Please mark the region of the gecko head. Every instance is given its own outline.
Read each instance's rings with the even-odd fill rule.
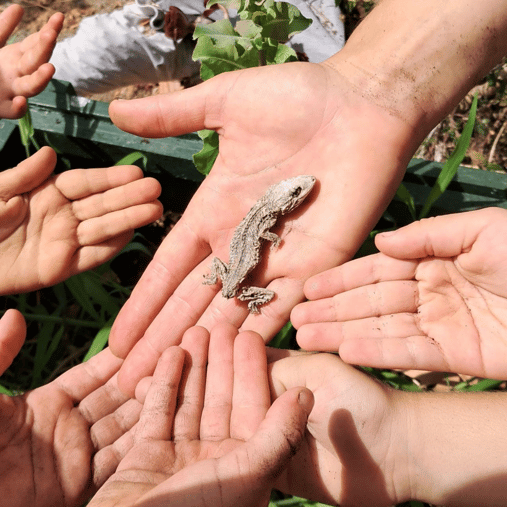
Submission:
[[[283,181],[270,187],[266,195],[271,202],[273,206],[280,210],[282,214],[288,213],[297,207],[306,197],[312,189],[316,181],[316,177],[309,175],[301,175]]]

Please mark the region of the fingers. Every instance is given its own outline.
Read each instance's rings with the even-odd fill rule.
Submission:
[[[56,154],[50,147],[43,147],[33,155],[19,163],[15,168],[4,171],[0,173],[0,200],[7,201],[13,197],[22,194],[27,193],[41,185],[50,175],[54,169],[57,161]]]
[[[311,300],[331,297],[337,294],[346,292],[361,286],[373,284],[388,280],[409,280],[413,279],[418,262],[414,260],[402,261],[383,254],[375,254],[356,259],[318,274],[308,279],[304,286],[304,292],[306,297]]]
[[[77,230],[78,243],[82,246],[93,245],[97,245],[124,233],[149,224],[161,217],[163,210],[162,205],[158,200],[151,203],[134,206],[130,205],[126,208],[121,210],[109,213],[103,216],[86,220],[78,225]]]
[[[15,99],[25,98],[25,104],[27,97],[32,97],[42,92],[45,88],[54,74],[55,73],[55,69],[53,65],[49,63],[43,63],[35,70],[30,74],[19,77],[13,84],[13,93],[16,95]],[[17,104],[16,107],[20,107]]]
[[[179,347],[170,347],[161,356],[154,373],[151,385],[148,391],[136,434],[136,441],[165,440],[171,440],[172,431],[181,377],[184,365],[185,357],[184,351]]]
[[[375,318],[369,318],[345,322],[321,323],[302,326],[297,333],[298,344],[304,349],[311,351],[336,351],[344,361],[349,363],[380,368],[422,369],[428,369],[438,371],[451,371],[452,358],[446,357],[445,352],[436,340],[429,337],[419,328],[417,315],[404,313]]]
[[[297,330],[305,325],[322,322],[341,322],[400,313],[415,313],[418,307],[419,299],[418,282],[411,280],[405,281],[389,281],[355,288],[331,297],[303,303],[296,306],[291,313],[291,321]]]
[[[83,169],[76,169],[59,174],[55,179],[55,184],[65,197],[70,200],[75,201],[81,200],[86,201],[85,198],[106,192],[113,189],[119,188],[133,182],[143,179],[143,172],[139,167],[132,165],[127,166],[115,166],[107,168]],[[153,178],[144,178],[147,180],[153,180]]]
[[[301,326],[297,332],[297,340],[299,345],[306,350],[317,351],[339,351],[345,342],[357,340],[368,340],[378,343],[388,338],[395,338],[400,339],[406,337],[423,335],[418,326],[417,315],[406,313],[341,322],[320,322]]]
[[[175,441],[184,440],[198,440],[204,400],[204,395],[208,357],[209,334],[204,328],[194,327],[188,330],[183,337],[181,347],[185,352],[185,365],[181,381],[176,414],[174,420],[173,437]]]
[[[263,340],[257,333],[248,331],[240,333],[236,338],[234,345],[234,386],[231,419],[231,437],[242,440],[246,440],[255,432],[266,415],[271,403],[267,370],[267,363],[265,347]]]
[[[86,397],[106,384],[118,371],[122,363],[122,361],[113,355],[110,350],[107,348],[94,356],[88,361],[77,366],[66,372],[57,378],[54,382],[57,387],[63,391],[77,403],[83,401]],[[84,405],[88,404],[91,410],[97,408],[93,403],[93,400],[91,397]],[[117,396],[124,401],[127,399],[116,389]]]
[[[206,380],[206,390],[199,435],[202,440],[219,441],[230,437],[230,423],[232,407],[232,399],[234,383],[234,341],[237,335],[237,329],[232,326],[220,325],[211,330],[211,336],[208,359],[208,368]]]
[[[415,222],[396,231],[377,235],[375,241],[377,247],[384,253],[393,257],[408,259],[430,257],[453,257],[469,250],[476,240],[478,235],[483,228],[498,220],[506,221],[507,217],[507,211],[497,208],[489,208],[481,210],[456,214],[434,217]]]
[[[78,227],[78,238],[80,245],[91,245],[101,243],[127,231],[146,225],[159,218],[162,212],[162,206],[156,199],[160,195],[161,189],[160,184],[153,178],[142,178],[142,171],[134,166],[125,166],[100,169],[72,170],[55,177],[55,185],[68,199],[72,200],[72,209],[77,219],[81,221]]]
[[[179,343],[185,330],[196,323],[199,316],[209,304],[218,289],[203,284],[203,277],[210,260],[202,261],[209,253],[209,246],[201,241],[191,229],[180,220],[161,245],[134,290],[130,298],[124,306],[113,326],[110,337],[110,343],[114,353],[120,357],[125,357],[130,353],[120,373],[120,385],[129,393],[133,393],[136,384],[143,377],[151,374],[160,353],[169,346]]]
[[[64,16],[60,13],[55,13],[40,31],[30,35],[23,40],[20,44],[20,49],[22,53],[21,59],[18,63],[18,69],[21,75],[27,76],[34,73],[44,64],[49,61],[56,42],[57,36],[63,25]]]
[[[0,47],[3,47],[7,42],[12,33],[21,20],[24,12],[23,8],[17,4],[13,4],[4,10],[0,15]]]
[[[219,113],[221,100],[226,87],[222,86],[223,78],[217,77],[184,91],[179,91],[175,93],[125,101],[113,101],[109,108],[109,113],[112,120],[120,129],[145,137],[163,137],[174,136],[196,131],[204,128],[213,129],[219,127]]]
[[[296,387],[290,389],[275,400],[255,434],[249,440],[246,444],[246,450],[254,469],[254,475],[264,472],[268,477],[275,479],[281,472],[297,451],[303,440],[308,419],[314,404],[314,398],[312,392],[306,388]],[[268,470],[264,470],[267,465]]]
[[[12,362],[19,352],[25,340],[26,334],[26,324],[24,318],[20,312],[13,309],[8,309],[0,320],[0,375],[2,375]]]

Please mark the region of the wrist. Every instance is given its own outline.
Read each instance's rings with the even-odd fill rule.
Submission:
[[[383,0],[365,19],[353,33],[343,49],[324,63],[335,68],[362,95],[410,125],[421,140],[461,99],[507,52],[507,1],[490,2],[454,0],[443,2],[432,0],[422,2],[418,0]]]

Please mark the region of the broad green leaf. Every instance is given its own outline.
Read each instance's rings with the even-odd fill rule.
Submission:
[[[312,22],[312,20],[305,18],[295,6],[286,2],[276,2],[273,0],[266,0],[259,2],[252,0],[243,0],[238,13],[241,19],[250,19],[256,24],[262,28],[262,36],[271,38],[283,43],[287,42],[292,36],[306,29]]]
[[[198,38],[197,43],[193,53],[193,59],[201,61],[201,78],[205,80],[225,72],[259,66],[259,52],[252,44],[250,39],[240,37],[239,35],[233,36],[229,35],[215,34],[212,36],[202,34]]]
[[[468,120],[457,143],[454,151],[444,165],[439,175],[435,184],[431,190],[420,214],[420,218],[424,218],[427,214],[434,203],[442,194],[448,186],[456,173],[458,168],[464,157],[468,148],[473,131],[476,116],[478,96],[476,94],[473,100]]]
[[[267,38],[260,38],[252,41],[254,45],[259,51],[266,65],[286,63],[293,61],[297,61],[297,53],[287,45],[278,43],[276,40]]]
[[[251,39],[255,39],[261,36],[262,28],[255,23],[251,19],[247,19],[241,20],[241,19],[236,22],[235,28],[236,32],[243,37]]]
[[[205,175],[205,176],[209,174],[218,155],[219,137],[215,131],[209,130],[202,130],[198,132],[199,137],[203,140],[203,147],[200,152],[193,155],[193,161],[198,171]]]

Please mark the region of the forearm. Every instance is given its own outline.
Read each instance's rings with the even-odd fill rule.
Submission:
[[[422,137],[458,103],[467,91],[479,81],[507,52],[507,1],[422,0],[383,0],[356,29],[343,49],[326,62],[335,68],[362,94],[413,126]]]
[[[409,454],[407,458],[411,489],[409,497],[434,504],[450,506],[505,506],[507,495],[507,393],[449,393],[447,394],[426,394],[406,396],[408,411]]]

